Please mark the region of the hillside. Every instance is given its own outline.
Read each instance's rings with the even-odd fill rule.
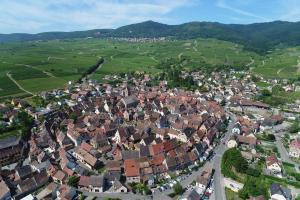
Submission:
[[[265,53],[278,45],[291,46],[300,45],[300,22],[289,22],[277,21],[265,23],[258,23],[246,25],[230,24],[225,24],[210,22],[192,22],[179,25],[171,25],[163,24],[151,21],[148,21],[140,23],[124,26],[116,29],[98,29],[85,31],[65,32],[51,32],[35,34],[24,34],[20,33],[16,34],[0,34],[0,42],[10,42],[19,41],[40,40],[65,39],[93,37],[99,38],[116,37],[124,37],[128,38],[139,37],[141,38],[146,37],[152,38],[157,37],[172,37],[176,39],[192,39],[201,37],[202,38],[213,38],[232,42],[244,45],[246,49],[258,52],[259,53]]]
[[[242,46],[229,42],[222,41],[214,39],[204,39],[184,40],[137,43],[121,41],[96,39],[80,39],[37,41],[33,41],[18,43],[10,43],[0,44],[0,97],[31,95],[41,91],[63,87],[66,82],[70,80],[78,80],[90,67],[94,66],[101,57],[105,59],[103,66],[93,74],[92,79],[101,80],[104,75],[125,72],[146,71],[153,74],[162,70],[157,67],[159,63],[167,58],[180,59],[185,58],[185,67],[192,69],[212,70],[216,68],[233,67],[242,67],[254,60],[253,66],[261,60],[261,57],[255,53],[243,50]]]

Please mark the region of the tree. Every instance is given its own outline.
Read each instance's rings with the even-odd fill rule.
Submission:
[[[73,187],[77,187],[78,181],[79,181],[79,177],[75,176],[70,176],[68,179],[67,185],[68,183],[68,185]]]
[[[23,137],[25,137],[29,135],[30,131],[34,124],[34,120],[30,115],[29,116],[26,112],[22,111],[18,114],[19,122],[20,120],[19,124],[21,131],[22,138]]]
[[[175,194],[179,195],[183,194],[184,190],[180,183],[176,183],[173,187],[173,190]]]
[[[268,197],[268,188],[264,182],[262,178],[257,178],[249,176],[247,176],[247,178],[243,188],[239,191],[239,197],[241,197],[243,199],[247,199],[251,196],[257,196],[262,195],[266,197]]]
[[[256,76],[255,75],[251,75],[251,80],[254,82],[258,82],[259,80],[260,79]]]
[[[238,179],[238,176],[234,174],[233,167],[237,172],[241,173],[245,173],[246,172],[248,168],[248,164],[244,157],[242,156],[240,151],[236,148],[232,148],[230,149],[229,149],[223,154],[221,166],[221,170],[224,175],[224,176],[233,178],[234,179]]]
[[[272,94],[269,90],[265,89],[264,88],[261,92],[261,94],[265,97],[273,95]]]
[[[291,133],[295,133],[299,132],[300,129],[299,124],[298,122],[294,122],[291,126],[289,130]]]
[[[276,139],[274,134],[268,134],[267,137],[268,140],[271,141],[275,141]]]
[[[72,112],[69,117],[69,118],[74,120],[74,122],[76,122],[78,117],[76,113],[74,112]]]
[[[220,103],[221,106],[225,106],[226,104],[226,103],[225,99],[222,99],[222,101]]]

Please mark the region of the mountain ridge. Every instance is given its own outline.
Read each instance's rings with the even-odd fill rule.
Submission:
[[[62,32],[58,31],[54,32],[46,32],[34,34],[20,33],[4,34],[0,34],[0,42],[14,42],[38,40],[68,39],[92,37],[101,38],[115,37],[120,38],[146,38],[169,37],[176,39],[212,38],[233,42],[244,45],[245,48],[251,50],[262,53],[273,49],[278,45],[300,45],[300,22],[277,21],[260,23],[246,24],[224,24],[217,22],[189,22],[177,25],[169,25],[149,20],[144,22],[124,26],[114,29],[97,29],[82,31]]]

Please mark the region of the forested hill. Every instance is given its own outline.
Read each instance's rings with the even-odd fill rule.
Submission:
[[[224,24],[212,22],[193,22],[177,25],[168,25],[150,21],[124,26],[116,29],[98,29],[85,31],[65,32],[50,32],[35,34],[0,34],[0,42],[24,41],[31,40],[69,39],[74,38],[99,37],[101,38],[112,37],[123,37],[130,38],[137,37],[141,38],[168,37],[172,37],[176,39],[189,39],[202,37],[205,38],[214,38],[233,42],[243,44],[247,49],[256,51],[257,52],[265,52],[273,48],[278,45],[285,45],[287,46],[300,45],[300,22],[289,22],[277,21],[265,23],[258,23],[246,25],[230,24]]]

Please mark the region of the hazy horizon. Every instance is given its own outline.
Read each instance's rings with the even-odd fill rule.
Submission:
[[[300,21],[300,14],[299,1],[295,0],[267,0],[263,1],[259,0],[174,0],[170,1],[166,0],[113,0],[109,1],[101,0],[51,0],[47,1],[25,0],[1,0],[0,13],[0,33],[4,34],[13,33],[34,33],[60,31],[62,32],[114,28],[150,20],[171,25],[180,24],[194,21],[201,22],[217,22],[227,24],[246,24],[276,21],[289,21],[291,22]]]

